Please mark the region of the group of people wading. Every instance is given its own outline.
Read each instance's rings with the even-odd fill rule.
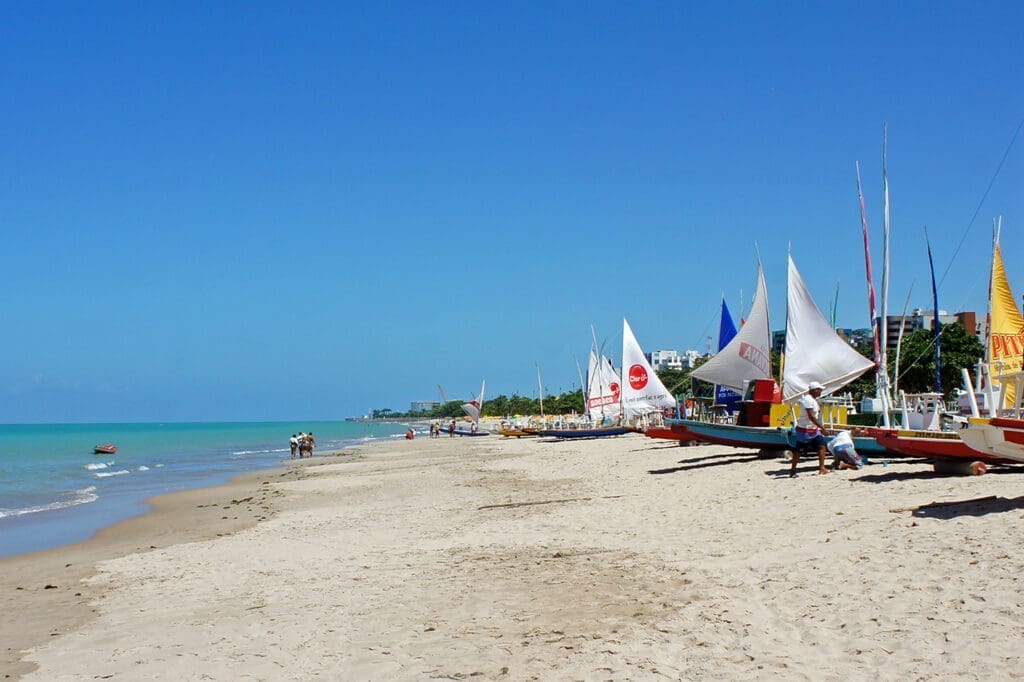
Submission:
[[[297,455],[300,458],[312,457],[316,442],[313,433],[308,433],[292,434],[290,441],[290,448],[291,458],[295,459]]]

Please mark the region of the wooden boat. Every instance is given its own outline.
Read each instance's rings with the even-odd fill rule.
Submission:
[[[94,454],[114,454],[118,450],[117,446],[110,444],[103,444],[94,446]]]
[[[683,442],[692,441],[696,440],[693,436],[687,433],[685,427],[679,427],[677,430],[667,426],[665,427],[649,427],[643,432],[645,436],[651,438],[673,440]]]
[[[611,426],[609,427],[583,428],[575,429],[544,429],[538,430],[537,435],[544,437],[548,437],[562,439],[577,439],[596,438],[618,436],[630,433],[635,433],[639,431],[637,428],[625,426]]]
[[[766,427],[711,423],[692,420],[668,420],[670,429],[688,435],[692,439],[714,444],[769,450],[790,450],[789,429],[780,427]]]
[[[471,436],[475,437],[480,436],[486,436],[490,435],[490,432],[481,430],[462,429],[458,428],[454,430],[454,434],[460,436]]]
[[[983,461],[987,463],[1003,463],[1011,461],[978,452],[967,446],[956,432],[944,432],[873,428],[867,428],[867,435],[875,439],[885,450],[906,456],[938,459],[954,461]]]
[[[976,411],[959,433],[962,440],[972,449],[981,454],[1009,459],[1018,462],[1024,462],[1024,353],[1022,349],[1024,317],[1018,307],[1007,277],[998,238],[993,248],[989,308],[991,324],[987,354],[987,366],[980,367],[988,374],[987,388],[990,408],[990,417],[984,418]],[[969,393],[973,393],[973,387],[967,387]]]
[[[507,437],[514,437],[518,438],[523,437],[534,437],[538,436],[538,429],[526,428],[503,428],[498,430],[499,435]]]
[[[987,456],[1001,457],[1003,461],[1024,462],[1024,419],[1008,418],[1010,417],[976,418],[971,417],[966,427],[959,432],[959,437],[980,457]]]

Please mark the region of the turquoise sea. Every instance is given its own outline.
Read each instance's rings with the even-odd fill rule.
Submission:
[[[0,425],[0,557],[59,546],[88,539],[99,529],[148,511],[144,500],[157,495],[188,489],[222,484],[238,474],[277,467],[290,461],[288,437],[303,430],[315,434],[320,453],[374,440],[402,437],[409,426],[394,422],[305,422],[271,422]],[[119,447],[115,455],[94,455],[94,445],[110,443]]]

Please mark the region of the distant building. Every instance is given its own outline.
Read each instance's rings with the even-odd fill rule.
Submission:
[[[440,406],[442,404],[437,401],[412,401],[410,408],[410,412],[426,412]]]
[[[934,329],[934,310],[913,309],[905,318],[899,315],[893,316],[887,316],[887,345],[894,349],[899,339],[901,323],[903,321],[903,335],[906,336],[920,329]],[[983,332],[975,312],[971,311],[958,312],[951,315],[940,309],[939,314],[939,322],[943,325],[958,323],[963,325],[970,332],[979,337]]]
[[[670,349],[668,350],[661,350],[655,351],[645,354],[654,371],[658,371],[666,369],[683,369],[683,363],[677,351]]]
[[[696,364],[697,360],[705,356],[697,350],[690,349],[685,351],[681,358],[684,364],[689,368],[693,368]]]

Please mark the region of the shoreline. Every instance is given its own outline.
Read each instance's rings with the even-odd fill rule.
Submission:
[[[0,558],[0,652],[0,670],[6,679],[18,679],[36,668],[35,664],[22,660],[22,651],[45,644],[49,639],[75,630],[91,620],[96,612],[91,603],[99,594],[86,581],[97,574],[100,562],[189,542],[199,542],[236,533],[271,517],[276,511],[268,484],[277,480],[294,480],[302,477],[301,470],[352,451],[327,451],[308,460],[285,461],[277,467],[236,475],[223,484],[182,490],[152,497],[142,501],[149,508],[143,513],[99,529],[88,539],[75,543]]]

